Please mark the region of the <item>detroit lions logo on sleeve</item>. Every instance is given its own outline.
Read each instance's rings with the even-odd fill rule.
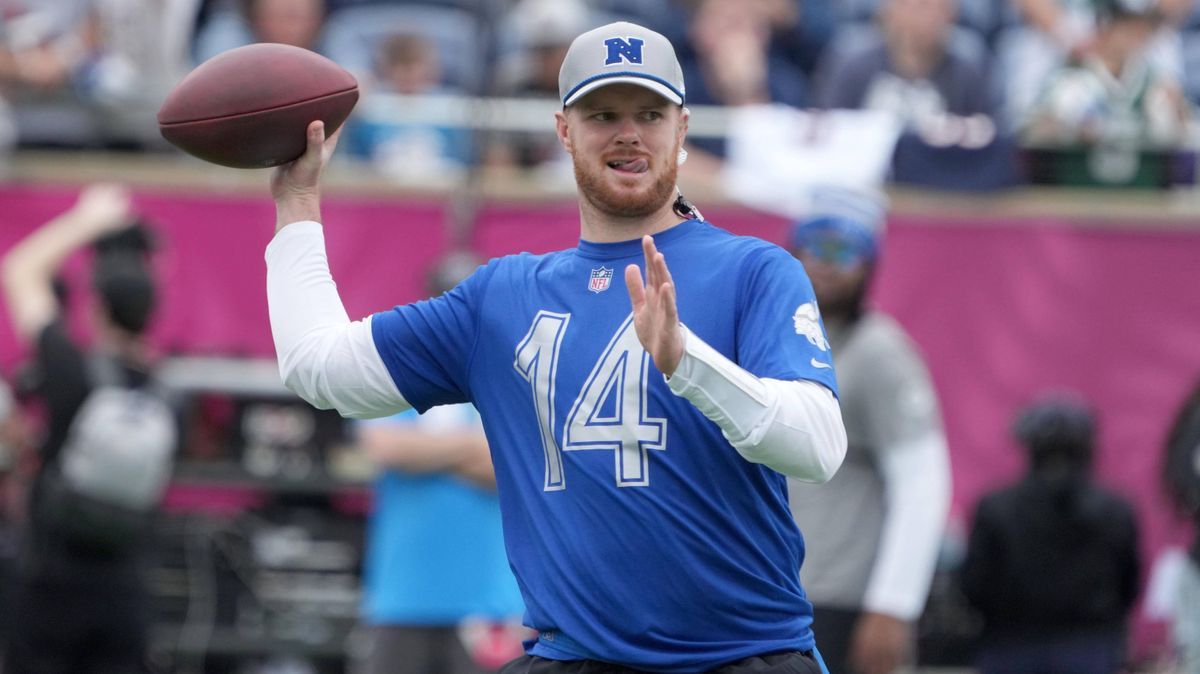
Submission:
[[[829,351],[829,345],[821,327],[819,309],[816,302],[811,301],[800,305],[793,315],[793,322],[796,333],[803,336],[814,346],[823,351]]]

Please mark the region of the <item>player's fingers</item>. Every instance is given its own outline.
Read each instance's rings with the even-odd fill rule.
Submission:
[[[653,238],[649,235],[644,235],[642,241],[646,270],[646,282],[648,286],[653,288],[658,286],[659,282],[656,276],[656,270],[653,264],[657,250]]]
[[[284,165],[289,169],[288,173],[294,173],[298,170],[304,174],[308,174],[319,170],[322,162],[322,148],[324,141],[324,123],[318,120],[310,123],[306,130],[306,148],[304,154],[289,165]]]
[[[670,282],[662,284],[660,292],[664,309],[665,318],[667,325],[673,325],[679,322],[674,286]]]
[[[654,280],[655,297],[660,304],[665,302],[666,298],[663,294],[663,289],[670,284],[665,272],[665,262],[662,253],[656,253],[650,264],[654,271]]]
[[[662,273],[664,282],[669,283],[673,286],[674,285],[673,278],[671,274],[668,266],[665,260],[665,256],[660,253],[660,257],[662,257],[661,273]]]
[[[326,161],[331,157],[340,138],[340,135],[343,127],[340,127],[324,140],[322,148],[322,159]]]
[[[625,279],[632,306],[635,311],[639,310],[645,303],[645,290],[639,268],[634,264],[629,264],[625,269]]]
[[[310,123],[307,128],[307,141],[306,154],[316,154],[318,157],[325,140],[324,127],[324,121],[317,120]]]
[[[671,279],[669,271],[667,267],[664,254],[660,252],[655,255],[654,263],[656,280],[659,285],[664,284],[671,283]]]

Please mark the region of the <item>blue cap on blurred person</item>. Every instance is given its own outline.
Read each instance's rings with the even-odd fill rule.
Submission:
[[[813,189],[811,196],[811,213],[793,224],[789,243],[794,252],[802,250],[810,255],[845,268],[850,268],[862,262],[872,262],[878,258],[887,202],[882,195],[870,191],[837,187]]]
[[[853,267],[862,262],[874,261],[878,254],[878,243],[872,231],[857,220],[842,215],[819,215],[800,220],[793,226],[791,245],[793,251],[803,251],[819,259],[846,268]]]

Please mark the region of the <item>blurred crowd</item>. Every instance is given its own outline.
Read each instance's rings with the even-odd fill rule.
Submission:
[[[192,67],[223,51],[254,42],[283,42],[320,51],[356,74],[365,94],[348,128],[346,160],[361,160],[402,181],[430,175],[455,176],[479,166],[569,170],[546,123],[539,133],[491,132],[388,115],[387,96],[492,96],[554,100],[559,65],[570,40],[585,29],[623,18],[657,29],[672,39],[685,72],[689,106],[743,106],[772,103],[805,110],[879,110],[893,115],[901,127],[891,160],[891,181],[967,191],[1026,183],[1160,187],[1196,183],[1194,106],[1200,101],[1200,8],[1194,0],[504,0],[5,0],[0,3],[0,147],[33,147],[165,150],[153,118],[166,94]],[[727,152],[724,138],[693,136],[690,172],[719,168]]]

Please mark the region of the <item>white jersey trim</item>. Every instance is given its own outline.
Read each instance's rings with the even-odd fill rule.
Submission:
[[[831,391],[823,385],[810,381],[784,381],[757,377],[728,359],[682,325],[684,336],[684,354],[674,374],[667,379],[668,386],[676,394],[688,400],[722,429],[724,436],[744,458],[805,482],[824,482],[829,480],[840,466],[845,456],[847,440],[839,406]]]
[[[278,232],[266,249],[267,291],[270,320],[281,376],[286,386],[318,409],[335,409],[347,418],[369,418],[391,415],[411,407],[398,390],[374,343],[370,317],[360,321],[350,321],[329,270],[322,225],[313,221],[302,221],[288,225]]]

